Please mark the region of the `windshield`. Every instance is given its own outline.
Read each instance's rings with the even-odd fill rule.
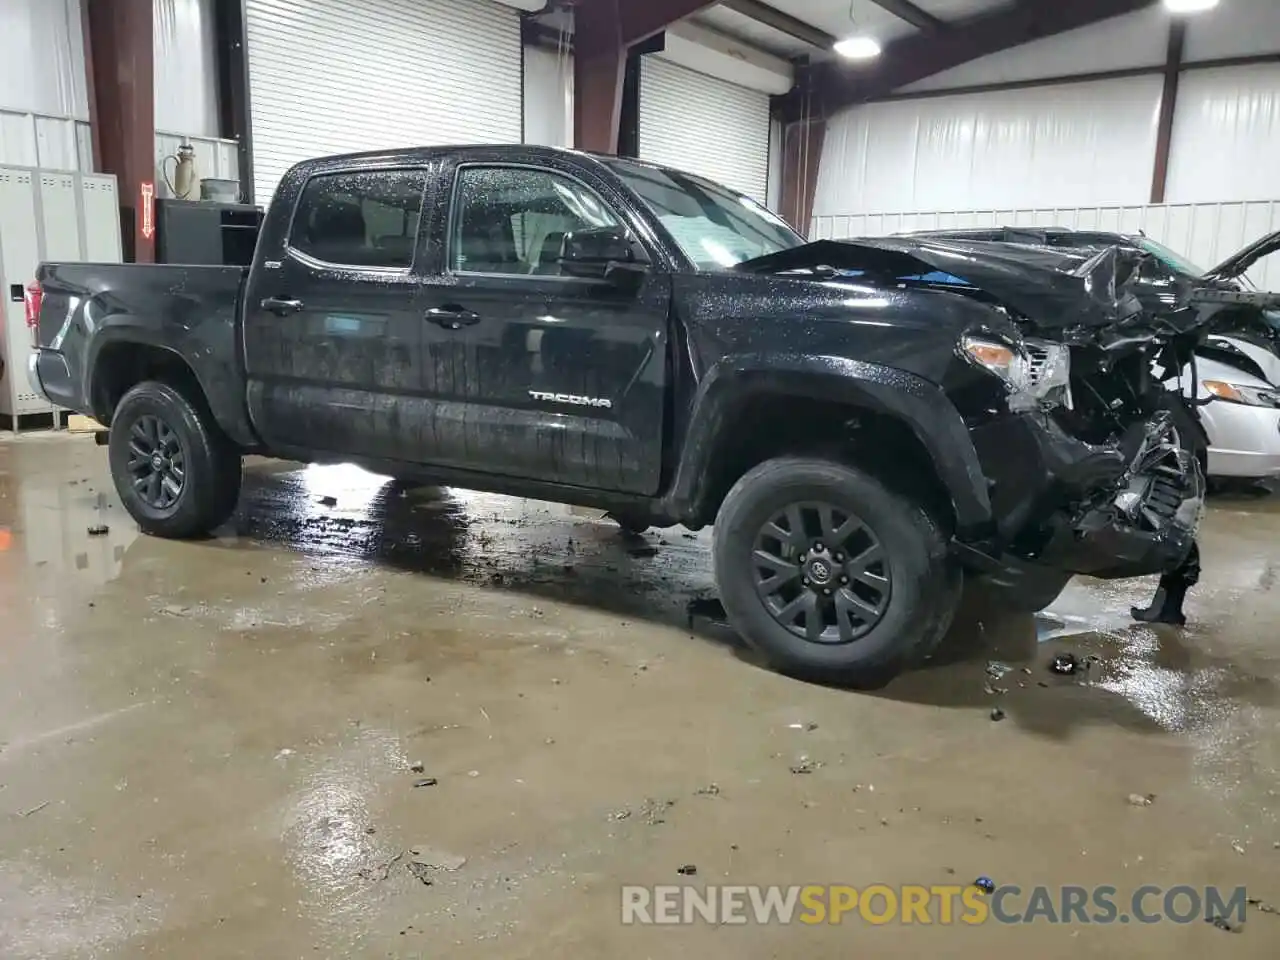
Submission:
[[[1139,238],[1138,242],[1142,249],[1149,253],[1177,272],[1196,278],[1201,277],[1206,271],[1163,245],[1148,238]]]
[[[742,262],[802,245],[805,241],[780,219],[754,200],[731,192],[708,181],[676,172],[619,162],[610,165],[667,229],[681,249],[700,270],[729,269]]]

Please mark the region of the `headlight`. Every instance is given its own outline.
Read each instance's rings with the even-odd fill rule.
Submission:
[[[967,335],[961,342],[962,351],[970,361],[1003,379],[1010,386],[1010,409],[1026,409],[1044,400],[1071,407],[1070,386],[1070,349],[1065,345],[1042,340],[1028,339],[1019,348],[1001,340]]]
[[[962,350],[970,361],[1003,379],[1015,390],[1022,390],[1028,388],[1030,368],[1026,355],[1007,343],[997,340],[966,335],[961,342]]]
[[[1265,389],[1215,380],[1205,380],[1202,385],[1212,397],[1230,402],[1259,407],[1280,408],[1280,393]]]

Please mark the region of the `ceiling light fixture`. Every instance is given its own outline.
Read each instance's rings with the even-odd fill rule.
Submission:
[[[853,29],[849,36],[834,43],[833,50],[837,55],[849,60],[869,60],[877,58],[882,52],[881,44],[872,36],[860,29],[855,14],[856,0],[850,0],[848,15]]]
[[[1219,6],[1220,0],[1163,0],[1164,6],[1167,11],[1174,14],[1190,14],[1206,12]]]
[[[838,55],[851,60],[867,60],[876,58],[881,54],[882,48],[879,42],[874,38],[865,34],[857,34],[838,41],[833,48]]]

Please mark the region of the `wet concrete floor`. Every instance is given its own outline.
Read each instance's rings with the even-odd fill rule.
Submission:
[[[1214,502],[1203,538],[1205,577],[1188,606],[1194,625],[1183,631],[1131,626],[1126,609],[1149,596],[1150,582],[1076,585],[1040,624],[970,609],[935,663],[872,695],[807,686],[760,669],[724,629],[685,617],[688,601],[712,596],[707,532],[661,531],[630,541],[594,512],[449,490],[409,491],[351,468],[251,462],[240,513],[219,538],[183,544],[142,537],[116,504],[102,451],[84,438],[36,437],[0,444],[0,958],[579,957],[870,957],[980,954],[987,957],[1274,957],[1280,916],[1252,909],[1236,934],[1206,924],[918,925],[623,926],[621,884],[967,884],[980,874],[1016,886],[1113,885],[1121,902],[1141,885],[1248,887],[1249,896],[1280,903],[1280,825],[1276,821],[1280,498],[1225,497]],[[1086,680],[1049,674],[1045,664],[1059,651],[1096,656]],[[1012,669],[994,681],[985,668],[995,658]]]

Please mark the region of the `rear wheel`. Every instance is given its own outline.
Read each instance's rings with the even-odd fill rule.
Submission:
[[[113,478],[122,503],[144,532],[168,538],[187,538],[208,533],[226,521],[234,511],[241,486],[241,454],[222,433],[212,418],[172,385],[148,380],[130,389],[118,404],[112,419],[109,443],[109,457]]]
[[[948,556],[942,530],[923,508],[855,468],[822,460],[781,458],[761,464],[742,477],[726,497],[716,521],[714,550],[717,580],[724,606],[734,627],[779,670],[808,680],[877,687],[929,654],[944,633],[959,599],[961,575]]]

